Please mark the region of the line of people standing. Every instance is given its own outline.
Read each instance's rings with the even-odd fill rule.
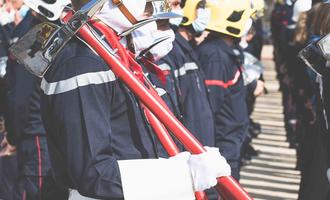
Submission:
[[[272,28],[274,47],[274,55],[277,73],[283,95],[283,100],[285,119],[285,125],[287,136],[290,146],[296,149],[298,158],[297,167],[301,172],[301,179],[299,195],[299,199],[329,199],[329,194],[330,185],[327,178],[327,170],[329,167],[329,144],[328,111],[328,106],[329,102],[326,98],[329,91],[326,82],[328,78],[328,74],[324,74],[320,75],[306,65],[298,56],[300,51],[309,44],[318,40],[329,33],[330,29],[330,4],[326,1],[317,1],[300,0],[296,1],[278,1],[275,5],[272,15]],[[325,63],[319,62],[321,68],[325,68]]]

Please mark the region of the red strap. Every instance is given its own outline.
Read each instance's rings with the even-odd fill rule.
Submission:
[[[145,77],[144,78],[143,70],[139,64],[134,60],[135,55],[126,49],[119,41],[120,39],[110,27],[101,22],[91,21],[92,25],[100,31],[105,37],[107,41],[113,49],[117,49],[119,57],[124,65],[125,66],[130,68],[139,78],[139,79],[143,81]],[[151,73],[155,74],[164,85],[166,84],[166,76],[164,72],[155,64],[150,60],[143,58],[142,61],[145,66]]]
[[[238,81],[241,74],[240,70],[237,70],[233,79],[228,81],[229,82],[225,82],[221,80],[205,80],[205,84],[208,86],[218,86],[226,89],[230,87],[231,86],[235,85]]]
[[[39,136],[36,136],[35,139],[36,144],[37,148],[38,164],[38,171],[39,191],[41,191],[42,187],[42,158],[41,151],[40,140]]]
[[[162,83],[164,85],[166,85],[166,77],[168,74],[169,76],[168,71],[163,71],[159,66],[155,64],[151,61],[147,59],[143,58],[142,57],[142,61],[144,65],[151,73],[155,74]]]

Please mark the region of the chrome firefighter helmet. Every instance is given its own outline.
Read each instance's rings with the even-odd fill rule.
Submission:
[[[209,8],[211,9],[211,18],[209,23],[206,29],[239,38],[243,35],[245,27],[247,22],[250,18],[256,11],[252,4],[250,0],[209,0],[207,3]]]
[[[25,66],[30,72],[39,77],[43,77],[43,76],[49,68],[54,60],[58,54],[82,26],[87,23],[90,18],[98,11],[100,10],[103,5],[107,0],[92,0],[84,6],[79,10],[66,22],[60,27],[50,22],[45,22],[37,25],[32,28],[13,45],[9,49],[11,54],[17,61]],[[71,25],[74,23],[76,25]]]
[[[69,0],[23,0],[26,5],[38,13],[46,17],[48,20],[53,21],[59,19],[62,13],[64,8],[70,4],[72,2]]]
[[[309,45],[300,51],[298,55],[305,63],[308,67],[310,67],[313,71],[321,76],[323,76],[326,72],[328,67],[329,69],[330,65],[330,33],[322,38],[309,44]]]
[[[247,85],[260,78],[262,73],[264,72],[264,67],[262,63],[255,57],[251,54],[247,52],[243,52],[244,54],[244,61],[243,66],[244,70],[243,71],[243,75],[244,85]]]

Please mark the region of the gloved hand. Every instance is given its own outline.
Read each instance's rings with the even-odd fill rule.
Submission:
[[[177,160],[185,162],[187,162],[188,165],[188,162],[191,156],[191,153],[186,151],[184,152],[182,152],[174,156],[169,158],[169,159],[173,160]]]
[[[220,153],[218,148],[210,147],[205,147],[207,152],[200,154],[196,155],[192,155],[188,152],[183,152],[169,159],[176,159],[187,162],[189,166],[191,173],[193,181],[195,191],[203,191],[212,187],[217,184],[217,177],[227,176],[231,176],[231,169],[226,160]]]
[[[225,158],[221,155],[218,148],[210,147],[205,147],[207,152],[200,154],[196,155],[192,155],[188,161],[191,171],[193,179],[195,191],[202,191],[211,188],[217,184],[217,177],[227,176],[231,176],[231,169]]]
[[[0,57],[0,78],[3,78],[5,76],[6,72],[7,63],[8,57],[4,56],[6,57]]]
[[[211,15],[211,10],[208,8],[198,8],[197,11],[197,17],[193,23],[192,24],[193,27],[196,32],[199,33],[203,32],[206,28],[209,22]]]

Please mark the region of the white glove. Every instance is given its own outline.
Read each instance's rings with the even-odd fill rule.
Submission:
[[[201,154],[195,155],[191,155],[188,161],[193,178],[194,188],[195,191],[203,191],[212,187],[217,184],[217,177],[227,176],[231,176],[231,169],[225,158],[221,155],[218,148],[210,147],[204,147],[208,151]]]
[[[5,76],[6,72],[7,63],[8,57],[0,57],[0,78],[3,78]]]
[[[191,156],[191,153],[186,151],[184,152],[182,152],[174,156],[169,158],[169,159],[174,160],[179,160],[185,162],[189,163],[188,162]]]

